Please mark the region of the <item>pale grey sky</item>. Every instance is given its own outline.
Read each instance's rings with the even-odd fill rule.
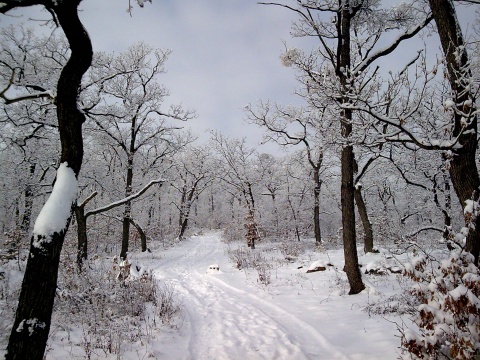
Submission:
[[[134,4],[132,17],[126,12],[127,0],[83,0],[81,7],[84,11],[81,15],[91,36],[95,50],[122,51],[134,42],[143,41],[155,47],[168,48],[173,51],[166,65],[167,73],[162,80],[171,93],[171,101],[197,110],[198,118],[185,125],[201,136],[207,129],[216,129],[230,136],[249,138],[249,143],[252,147],[260,141],[262,130],[252,125],[245,124],[242,108],[249,103],[255,103],[260,99],[272,98],[288,103],[299,101],[292,94],[296,83],[293,70],[282,66],[278,57],[284,48],[283,40],[289,40],[289,33],[293,14],[283,9],[260,5],[254,0],[154,0],[142,9]]]
[[[262,130],[243,121],[244,117],[243,107],[249,103],[255,104],[259,100],[273,99],[283,104],[298,104],[300,99],[292,94],[297,85],[294,71],[281,65],[279,56],[284,49],[284,45],[309,48],[305,40],[290,38],[291,21],[297,18],[293,12],[278,7],[258,5],[256,0],[154,0],[142,9],[137,6],[135,0],[131,0],[134,6],[132,17],[127,12],[128,0],[84,0],[80,6],[82,19],[91,37],[95,51],[120,52],[135,42],[143,41],[154,47],[171,49],[172,53],[166,64],[167,73],[160,80],[172,93],[167,103],[180,103],[197,111],[198,117],[186,125],[203,139],[209,137],[204,133],[209,129],[219,130],[227,136],[248,137],[250,146],[255,146],[261,139]],[[21,9],[15,14],[25,14],[18,20],[38,27],[37,23],[28,21],[28,16],[48,18],[48,14],[29,9]],[[410,42],[404,50],[389,58],[392,63],[398,61],[412,49]],[[478,7],[470,7],[459,12],[460,19],[471,18]],[[0,27],[13,20],[0,16]],[[275,147],[270,145],[264,151],[273,151]],[[434,36],[428,41],[436,41]]]

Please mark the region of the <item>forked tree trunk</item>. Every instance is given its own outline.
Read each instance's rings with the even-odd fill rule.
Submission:
[[[83,260],[87,259],[87,244],[88,240],[87,229],[87,220],[90,216],[99,214],[110,211],[110,210],[125,204],[130,203],[147,191],[152,186],[159,183],[162,187],[163,181],[161,180],[152,180],[138,192],[130,196],[103,207],[98,208],[85,213],[85,207],[98,193],[94,192],[79,205],[75,209],[77,221],[78,251],[77,262],[81,268]],[[130,223],[136,227],[140,234],[142,241],[142,251],[146,251],[146,236],[140,226],[130,218]],[[122,223],[123,219],[121,219]]]
[[[56,289],[60,256],[66,232],[67,232],[75,204],[72,204],[69,216],[63,229],[52,234],[47,240],[45,236],[32,236],[29,256],[27,262],[18,305],[7,348],[6,359],[27,360],[39,360],[43,359],[51,322],[51,317]],[[58,126],[61,144],[61,154],[60,163],[66,163],[77,177],[81,167],[83,155],[82,125],[85,116],[77,109],[77,98],[82,76],[89,68],[92,58],[92,46],[88,35],[78,17],[77,8],[81,0],[55,1],[51,9],[55,14],[69,42],[71,50],[70,58],[62,70],[57,86],[57,108]],[[34,246],[34,241],[44,240],[41,247]]]
[[[367,210],[366,206],[361,190],[361,185],[357,184],[355,187],[354,197],[361,220],[364,231],[364,252],[366,253],[373,252],[373,232],[372,225],[369,219]]]
[[[138,232],[140,236],[141,246],[141,251],[144,252],[148,250],[147,247],[147,238],[145,233],[140,225],[132,219],[130,219],[131,224],[135,227]]]
[[[475,159],[477,144],[477,120],[475,104],[475,96],[469,88],[469,82],[471,75],[468,56],[463,37],[458,22],[454,5],[452,0],[429,0],[430,5],[447,63],[448,77],[457,109],[454,116],[454,124],[453,137],[460,136],[459,141],[460,147],[454,150],[454,155],[450,160],[450,166],[449,171],[453,186],[463,209],[469,200],[478,201],[480,180]],[[474,218],[467,216],[466,225],[470,229],[467,239],[465,249],[474,255],[477,267],[479,263],[480,237],[480,217]],[[464,127],[464,118],[468,118],[468,125]]]

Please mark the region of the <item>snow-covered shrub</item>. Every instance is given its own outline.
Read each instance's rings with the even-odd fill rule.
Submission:
[[[178,294],[175,290],[174,285],[169,283],[165,283],[161,285],[157,283],[156,292],[155,290],[156,295],[154,303],[156,311],[160,318],[163,324],[173,325],[173,321],[174,317],[180,313],[182,308],[181,304],[178,300]]]
[[[383,300],[375,302],[370,302],[363,310],[370,314],[383,315],[394,314],[405,315],[403,314],[414,315],[416,312],[416,308],[419,304],[417,299],[412,294],[406,293],[401,294],[396,294],[389,297]]]
[[[86,357],[93,352],[101,352],[120,355],[120,350],[123,344],[141,341],[147,336],[147,327],[155,325],[157,320],[165,324],[170,324],[174,315],[179,311],[180,307],[176,300],[176,293],[173,287],[158,283],[147,269],[134,263],[114,263],[109,266],[105,260],[98,259],[87,263],[80,272],[75,263],[65,261],[60,272],[54,315],[54,324],[61,324],[61,330],[57,330],[58,336],[67,337],[66,332],[73,347],[81,347]],[[151,304],[152,310],[148,316],[146,309],[147,304]],[[147,317],[154,323],[147,324]],[[81,329],[83,333],[79,334],[75,329]]]
[[[19,264],[18,259],[8,260],[9,261],[0,260],[0,346],[6,347],[10,334],[17,305],[17,301],[19,297],[21,285],[23,277],[23,272],[18,269]],[[21,267],[25,268],[25,263],[21,262]],[[1,357],[1,350],[0,352],[0,359]]]
[[[264,263],[259,263],[255,268],[258,274],[258,276],[257,281],[266,286],[270,284],[270,278],[271,280],[270,271],[270,267],[268,264]]]
[[[267,259],[261,250],[251,251],[247,248],[243,247],[241,247],[234,249],[228,249],[227,251],[229,256],[231,260],[239,270],[246,269],[253,269],[268,263]]]
[[[301,251],[299,244],[299,242],[295,241],[285,241],[280,244],[280,250],[285,259],[285,260],[289,261],[294,260],[298,257]]]
[[[480,354],[480,271],[473,263],[473,255],[464,252],[456,251],[451,253],[450,257],[439,262],[425,256],[418,256],[410,263],[405,265],[405,274],[415,282],[411,293],[421,302],[413,319],[420,329],[420,335],[411,329],[402,330],[402,348],[418,358],[441,358],[472,359]]]
[[[244,247],[240,247],[236,249],[228,249],[227,251],[229,256],[231,260],[239,270],[245,269],[255,269],[258,274],[258,280],[261,284],[266,285],[270,284],[270,270],[272,267],[271,262],[269,262],[265,255],[263,251],[259,250],[252,251]]]

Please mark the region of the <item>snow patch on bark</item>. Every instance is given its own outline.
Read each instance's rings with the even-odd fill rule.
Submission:
[[[35,239],[33,245],[37,247],[41,246],[42,242],[46,242],[51,241],[51,236],[55,233],[64,230],[69,217],[72,204],[76,201],[77,195],[78,183],[74,171],[68,167],[67,163],[62,163],[57,171],[56,181],[52,192],[49,198],[43,207],[35,223],[33,234]]]

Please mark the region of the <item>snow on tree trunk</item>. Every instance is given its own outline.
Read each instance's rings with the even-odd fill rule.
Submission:
[[[82,125],[85,119],[84,114],[77,109],[77,99],[82,77],[90,66],[93,53],[90,39],[79,18],[77,10],[80,0],[70,1],[52,2],[49,9],[54,12],[69,42],[71,50],[70,58],[62,70],[57,86],[57,114],[61,148],[60,168],[57,173],[57,180],[52,193],[36,221],[18,305],[7,348],[6,359],[39,360],[43,359],[50,327],[54,300],[56,289],[60,256],[65,236],[68,229],[76,200],[77,186],[76,180],[82,164],[83,152]]]

